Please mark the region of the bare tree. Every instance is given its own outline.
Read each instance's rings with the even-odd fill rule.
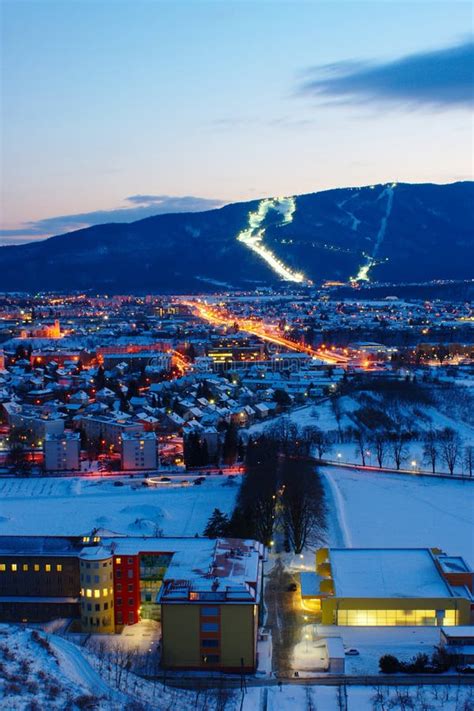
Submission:
[[[385,457],[387,453],[388,447],[388,439],[386,431],[377,431],[371,439],[371,445],[375,451],[376,457],[379,468],[382,468],[384,463]]]
[[[339,442],[342,442],[342,438],[341,423],[343,415],[343,412],[341,407],[340,402],[338,397],[333,397],[331,400],[331,404],[334,416],[336,420],[338,430]]]
[[[439,454],[439,440],[440,436],[438,432],[432,429],[430,429],[426,434],[424,439],[423,448],[423,461],[430,464],[433,473],[437,472],[436,471],[436,465]]]
[[[464,465],[469,474],[471,478],[473,474],[474,464],[474,446],[468,444],[464,449]]]
[[[315,426],[310,425],[304,428],[302,432],[303,438],[310,443],[315,445],[318,454],[318,458],[322,459],[325,453],[328,453],[332,448],[332,444],[327,433]]]
[[[356,444],[357,442],[356,454],[358,453],[360,456],[363,467],[366,465],[366,454],[367,440],[365,435],[362,430],[358,429],[354,433]]]
[[[283,520],[287,537],[295,553],[300,553],[307,544],[314,544],[321,539],[325,526],[325,514],[324,491],[321,481],[310,462],[286,458],[282,464],[282,486]]]
[[[397,470],[401,469],[401,464],[405,461],[408,455],[408,451],[406,443],[408,436],[403,430],[399,430],[399,431],[391,433],[390,438],[390,442],[391,450],[394,462]]]
[[[453,475],[455,466],[458,460],[461,448],[461,441],[459,435],[451,428],[445,428],[442,433],[440,441],[441,453],[451,475]]]

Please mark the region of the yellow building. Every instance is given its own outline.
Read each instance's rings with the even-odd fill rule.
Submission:
[[[165,668],[212,669],[253,672],[257,665],[256,653],[263,570],[264,547],[256,541],[233,539],[220,539],[216,541],[203,541],[202,551],[194,550],[192,554],[184,549],[174,555],[166,574],[160,593],[162,636],[162,663]]]
[[[115,633],[114,609],[113,554],[102,546],[92,546],[83,548],[80,558],[81,609],[81,630],[91,633]]]
[[[303,608],[321,613],[321,624],[358,626],[465,625],[471,624],[471,608],[474,604],[473,589],[473,573],[461,557],[450,557],[436,549],[354,549],[322,548],[316,552],[316,573],[301,573],[301,594]]]

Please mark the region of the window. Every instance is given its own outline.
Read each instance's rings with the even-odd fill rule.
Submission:
[[[99,583],[100,581],[100,577],[98,575],[94,575],[94,583]]]
[[[94,596],[95,598],[99,598],[100,596],[100,590],[96,589],[95,591],[94,589]]]
[[[127,560],[128,564],[133,564],[133,558],[129,557]]]
[[[100,603],[96,603],[98,604],[95,604],[95,611],[99,612],[100,610]]]
[[[104,610],[108,610],[108,604],[106,601],[104,604]]]
[[[219,612],[219,608],[217,607],[202,607],[201,610],[201,615],[205,617],[209,617],[218,616]]]
[[[11,564],[11,570],[14,572],[18,571],[17,570],[17,565],[18,564],[15,563]]]
[[[87,609],[89,612],[92,611],[92,605],[91,603],[87,603]]]
[[[116,576],[118,579],[121,578],[121,571],[119,570],[117,571],[116,572]]]
[[[133,578],[134,571],[131,569],[130,568],[127,572],[127,575],[129,579]]]
[[[135,621],[134,614],[133,612],[129,612],[129,623],[133,624]]]
[[[122,604],[122,599],[120,598],[118,598],[116,602],[117,606],[121,606]]]
[[[37,572],[41,569],[40,568],[39,564],[34,564],[34,571]]]
[[[107,588],[103,588],[103,596],[106,597],[107,597],[108,593],[108,589]]]
[[[129,606],[133,606],[134,602],[133,598],[129,598],[128,600],[128,604]]]
[[[57,572],[62,572],[62,564],[57,564],[56,567]]]
[[[6,570],[6,565],[3,563],[1,563],[0,566],[0,571],[3,572]]]
[[[128,592],[133,592],[133,584],[129,584],[128,587]]]
[[[92,591],[91,589],[87,589],[86,592],[86,597],[92,597]]]
[[[26,572],[27,572],[29,568],[28,564],[23,564],[22,566],[22,570]]]
[[[202,647],[211,648],[217,648],[219,645],[219,640],[215,639],[202,639],[201,644]]]
[[[121,558],[119,557],[118,556],[115,560],[116,564],[119,565],[121,564]]]
[[[201,631],[204,632],[218,632],[219,630],[219,626],[217,622],[202,622],[201,625]]]
[[[121,583],[118,583],[116,587],[117,587],[117,592],[121,592],[122,591],[122,587]]]

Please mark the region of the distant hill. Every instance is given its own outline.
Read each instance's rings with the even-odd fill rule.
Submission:
[[[462,182],[446,185],[422,184],[391,184],[329,190],[305,195],[232,204],[206,212],[159,215],[129,224],[104,224],[53,237],[40,242],[0,248],[0,290],[93,290],[113,292],[182,292],[214,290],[219,287],[253,288],[258,285],[274,285],[281,280],[278,271],[288,279],[310,280],[317,284],[324,280],[347,281],[351,278],[384,282],[418,282],[436,279],[468,279],[474,277],[474,182]]]

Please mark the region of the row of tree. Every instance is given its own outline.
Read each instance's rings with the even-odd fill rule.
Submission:
[[[309,456],[311,442],[291,423],[284,419],[255,439],[250,440],[247,446],[245,463],[246,467],[235,508],[230,519],[215,508],[204,533],[208,537],[231,536],[256,539],[269,546],[276,533],[282,533],[286,548],[299,553],[308,545],[315,545],[321,540],[325,526],[326,510],[322,483]]]

